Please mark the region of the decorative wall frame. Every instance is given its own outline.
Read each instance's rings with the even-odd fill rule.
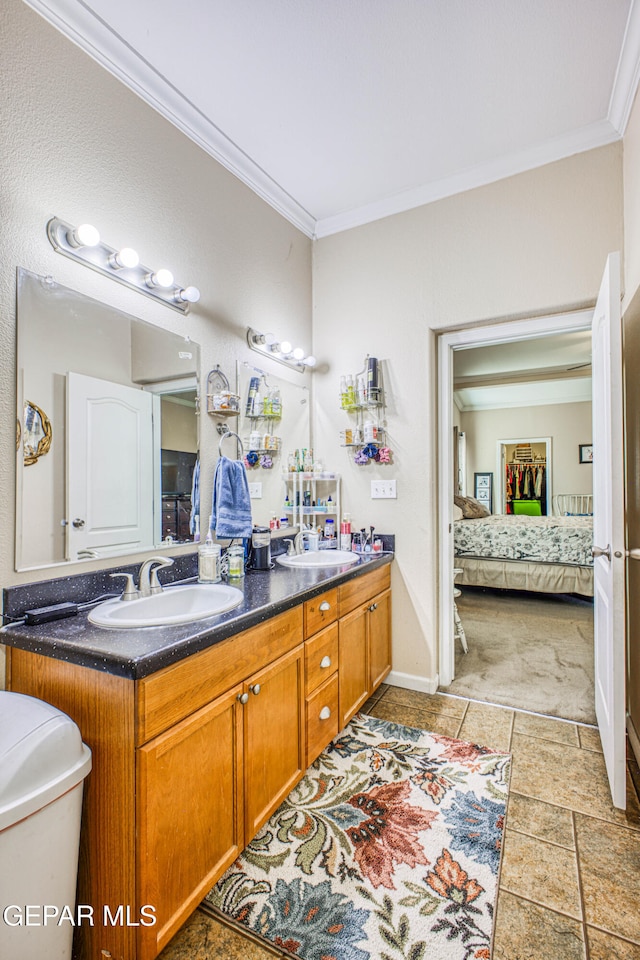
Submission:
[[[591,464],[593,461],[593,444],[592,443],[588,444],[579,444],[579,464]]]
[[[476,472],[474,475],[474,497],[488,508],[489,512],[493,513],[493,473]]]

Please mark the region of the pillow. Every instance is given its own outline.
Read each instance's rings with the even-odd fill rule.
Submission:
[[[490,516],[490,512],[486,506],[473,497],[468,497],[454,496],[454,504],[461,508],[464,519],[478,519]]]
[[[453,517],[454,521],[458,521],[463,519],[463,512],[461,508],[456,504],[454,504],[453,513]]]

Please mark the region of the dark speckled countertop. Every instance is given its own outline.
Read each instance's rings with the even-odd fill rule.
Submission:
[[[244,592],[244,600],[238,607],[223,614],[186,624],[113,630],[96,626],[88,622],[88,609],[74,617],[34,626],[15,624],[2,628],[0,643],[133,679],[139,679],[242,631],[258,624],[331,588],[391,562],[393,555],[386,553],[377,556],[363,555],[356,564],[328,569],[295,569],[276,564],[271,571],[250,571],[242,580],[232,583]],[[60,600],[77,599],[68,595],[60,595]],[[5,615],[7,611],[7,591],[5,591]]]

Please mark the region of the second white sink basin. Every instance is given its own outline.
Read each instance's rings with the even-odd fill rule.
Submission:
[[[220,614],[234,608],[242,602],[244,595],[240,589],[224,584],[191,584],[183,586],[166,588],[162,592],[148,597],[125,601],[116,598],[100,604],[89,615],[88,620],[95,625],[116,629],[180,624]]]
[[[359,558],[358,554],[349,551],[339,550],[321,550],[319,551],[306,551],[300,554],[292,556],[286,555],[278,556],[276,559],[280,564],[291,567],[301,567],[305,568],[314,567],[320,568],[325,567],[339,566],[352,563],[357,562]]]

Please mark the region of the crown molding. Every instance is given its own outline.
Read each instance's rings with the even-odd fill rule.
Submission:
[[[243,151],[209,120],[161,74],[101,19],[79,0],[24,0],[30,7],[118,79],[240,180],[308,237],[313,238],[315,229],[315,219]]]
[[[632,0],[609,106],[609,119],[611,123],[621,136],[625,133],[640,78],[640,1]]]
[[[349,211],[317,220],[184,96],[105,22],[79,0],[24,0],[29,6],[204,150],[310,239],[318,239],[422,206],[619,140],[626,127],[640,77],[640,0],[632,0],[609,108],[608,118],[533,147]]]
[[[620,139],[620,135],[608,120],[603,120],[520,152],[498,158],[487,163],[341,214],[319,220],[316,227],[316,237],[320,238],[362,225],[498,181],[598,147],[607,145]]]

